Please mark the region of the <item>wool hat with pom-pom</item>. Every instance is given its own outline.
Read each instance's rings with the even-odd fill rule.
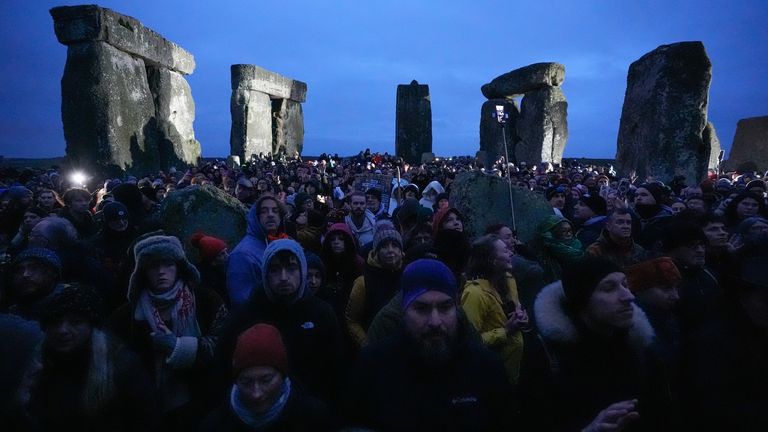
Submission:
[[[194,247],[198,249],[202,261],[208,262],[214,260],[220,253],[228,248],[227,244],[224,240],[211,236],[209,236],[201,232],[197,232],[190,238],[190,242]]]

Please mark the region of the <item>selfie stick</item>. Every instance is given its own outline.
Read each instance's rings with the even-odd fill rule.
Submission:
[[[505,126],[508,116],[508,114],[504,112],[504,105],[496,105],[496,111],[495,116],[501,128],[504,147],[505,155],[506,174],[508,182],[509,199],[511,208],[512,224],[512,231],[516,238],[517,235],[514,206],[509,163],[508,147],[507,145],[505,131]]]

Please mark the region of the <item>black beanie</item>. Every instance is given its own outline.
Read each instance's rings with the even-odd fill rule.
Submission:
[[[605,216],[607,213],[607,204],[604,198],[600,196],[596,195],[586,195],[582,197],[581,196],[580,201],[594,212],[597,216]]]
[[[66,315],[71,314],[79,316],[85,319],[93,326],[98,326],[101,322],[102,316],[102,303],[100,297],[93,288],[75,283],[59,285],[45,302],[43,311],[41,315],[40,323],[43,328],[56,323]]]
[[[590,256],[575,262],[570,265],[565,267],[562,274],[562,284],[564,293],[569,306],[573,311],[577,311],[585,306],[599,282],[608,275],[615,272],[622,272],[621,268],[616,264],[603,258],[595,257]]]
[[[664,205],[666,199],[670,194],[670,190],[663,183],[657,182],[650,183],[646,183],[639,186],[638,188],[643,188],[649,191],[654,198],[657,205]]]

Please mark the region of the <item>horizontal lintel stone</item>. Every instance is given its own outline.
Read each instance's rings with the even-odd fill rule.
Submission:
[[[292,79],[254,65],[242,64],[231,65],[231,70],[232,90],[242,89],[256,91],[267,94],[274,99],[287,99],[299,102],[306,102],[307,83]]]

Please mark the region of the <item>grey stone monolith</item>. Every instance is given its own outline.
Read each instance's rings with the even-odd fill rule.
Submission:
[[[768,169],[768,116],[762,116],[742,119],[738,121],[736,130],[730,151],[727,166],[729,170],[737,170],[739,166],[748,162],[752,162],[762,174]]]
[[[641,57],[630,65],[627,80],[627,86],[619,129],[616,157],[620,174],[633,174],[642,179],[650,177],[666,182],[671,181],[675,175],[684,175],[689,184],[695,184],[705,178],[712,154],[711,141],[705,141],[704,132],[707,126],[708,95],[712,73],[712,65],[702,43],[697,41],[663,45]]]
[[[509,72],[499,76],[489,83],[482,86],[481,90],[484,96],[489,99],[506,98],[510,98],[522,95],[528,92],[537,90],[548,87],[560,86],[564,80],[565,76],[565,68],[562,64],[551,62],[544,63],[535,63]]]
[[[426,152],[432,152],[432,117],[430,95],[428,85],[420,84],[414,79],[409,85],[398,85],[396,99],[396,155],[411,165],[420,163],[421,155]]]
[[[231,138],[230,136],[231,154],[239,156],[244,162],[250,160],[252,156],[262,154],[266,155],[272,153],[272,104],[269,95],[255,91],[244,89],[233,90],[230,106],[232,119]]]
[[[480,132],[480,151],[483,151],[483,161],[484,166],[489,167],[500,157],[505,155],[504,142],[506,138],[507,151],[511,162],[516,162],[516,149],[519,139],[517,131],[517,124],[519,116],[519,110],[515,101],[511,99],[492,99],[483,103],[481,109]],[[496,110],[496,106],[503,106],[505,111],[508,115],[506,123],[502,126],[497,119]]]
[[[276,99],[272,101],[272,120],[273,152],[278,154],[282,153],[288,156],[293,156],[302,153],[304,137],[304,121],[302,104],[296,101],[289,99]]]
[[[567,111],[568,104],[560,87],[545,87],[538,90],[527,92],[523,98],[521,105],[520,115],[516,123],[519,142],[516,147],[516,159],[520,162],[524,161],[530,164],[537,164],[543,162],[560,164],[568,136]]]

